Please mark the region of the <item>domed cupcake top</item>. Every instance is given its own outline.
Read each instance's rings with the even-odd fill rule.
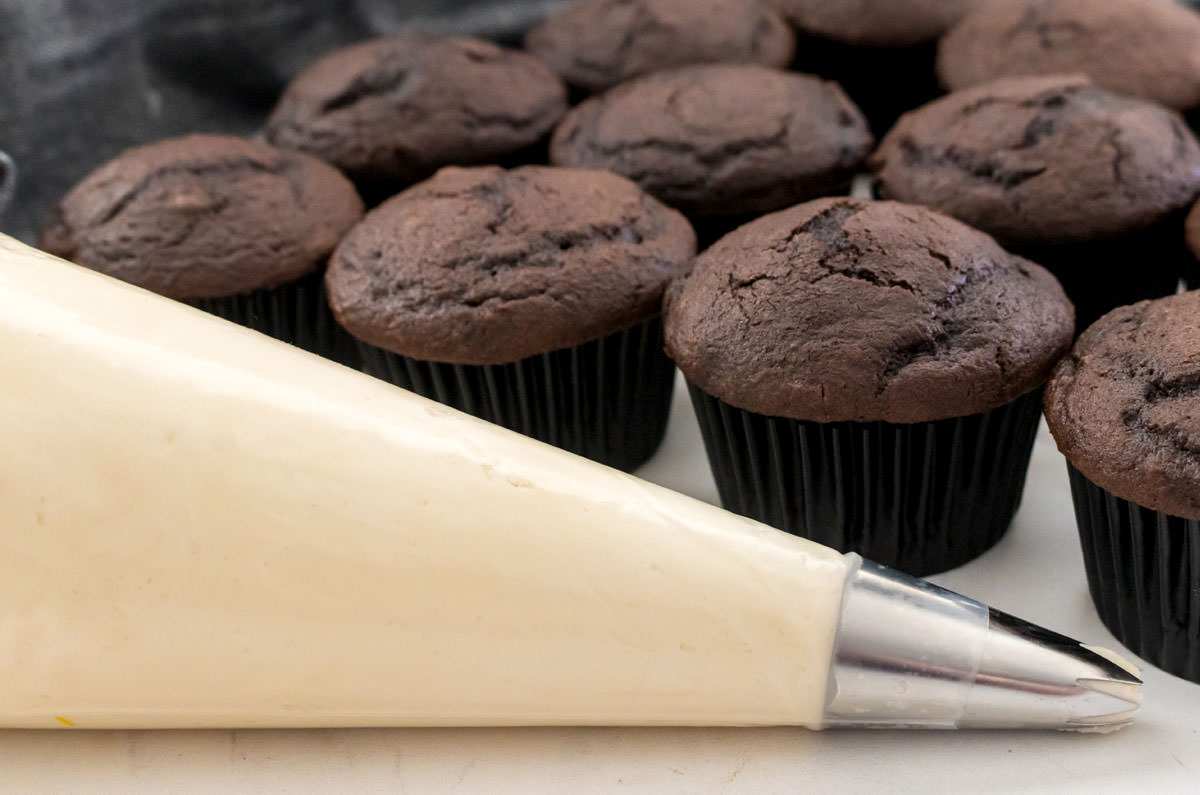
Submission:
[[[398,354],[426,360],[464,364],[501,364],[594,340],[632,326],[658,314],[665,284],[688,269],[695,250],[695,236],[687,221],[618,175],[602,172],[531,166],[508,171],[497,167],[449,168],[380,205],[349,233],[332,258],[326,282],[336,318],[356,337]]]
[[[1200,105],[1200,14],[1175,3],[1155,0],[1007,0],[985,4],[966,17],[940,41],[938,71],[944,86],[954,90],[1008,76],[1083,73],[1099,86],[1117,93],[1142,97],[1183,111]]]
[[[735,215],[772,211],[818,195],[848,180],[870,151],[873,140],[863,116],[837,85],[815,77],[749,65],[724,64],[693,66],[646,75],[585,102],[566,115],[552,138],[551,157],[556,164],[584,168],[601,168],[623,174],[666,203],[694,216]]]
[[[804,32],[849,44],[868,46],[910,46],[934,41],[963,16],[980,4],[984,0],[770,0],[798,28]]]
[[[692,274],[668,290],[665,326],[668,351],[688,379],[709,394],[747,411],[799,420],[921,422],[972,414],[998,407],[1040,385],[1069,346],[1073,331],[1073,310],[1055,279],[1041,267],[1003,251],[989,236],[923,207],[846,198],[823,198],[755,220],[728,235],[698,257]]]
[[[404,33],[335,50],[312,64],[287,87],[267,123],[267,137],[278,145],[309,152],[335,165],[357,179],[367,181],[415,181],[427,177],[443,165],[487,163],[535,143],[552,128],[566,109],[566,90],[559,78],[536,57],[477,40]]]
[[[793,33],[780,15],[761,0],[578,0],[553,15],[526,34],[525,47],[552,66],[568,83],[588,91],[599,91],[651,71],[694,63],[719,62],[748,62],[784,68],[791,62],[795,45]]]
[[[264,143],[220,135],[189,135],[130,149],[93,171],[63,198],[40,237],[39,246],[50,253],[175,299],[218,298],[281,285],[318,270],[347,230],[363,215],[363,205],[352,184],[334,168],[305,154],[280,150]]]
[[[883,140],[875,157],[883,197],[931,206],[986,231],[1006,245],[1069,243],[1114,237],[1141,230],[1189,204],[1200,190],[1200,146],[1177,114],[1152,103],[1107,92],[1081,77],[1054,76],[1004,79],[958,91],[905,115]]]
[[[1071,463],[1093,482],[1121,498],[1158,511],[1188,519],[1200,519],[1200,292],[1191,292],[1118,308],[1097,322],[1081,336],[1070,355],[1059,365],[1048,387],[1045,400],[1047,421],[1061,451]]]

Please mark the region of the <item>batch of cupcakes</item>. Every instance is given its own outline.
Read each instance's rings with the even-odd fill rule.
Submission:
[[[628,471],[648,460],[663,439],[677,366],[686,378],[723,505],[783,529],[921,576],[959,566],[999,541],[1016,513],[1042,409],[1068,465],[1090,589],[1102,619],[1123,643],[1156,666],[1200,682],[1200,293],[1180,290],[1199,274],[1200,214],[1200,147],[1186,119],[1200,108],[1200,14],[1163,0],[577,0],[527,32],[524,52],[476,40],[403,32],[329,53],[293,79],[265,124],[265,142],[210,134],[136,147],[100,167],[61,200],[39,241],[46,250],[264,332],[514,430]]]

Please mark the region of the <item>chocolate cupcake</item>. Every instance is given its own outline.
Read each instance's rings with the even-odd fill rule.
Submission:
[[[1191,261],[1183,236],[1184,215],[1200,191],[1200,146],[1176,113],[1144,100],[1116,95],[1095,86],[1082,77],[1055,76],[1003,79],[959,91],[906,115],[884,139],[875,157],[882,197],[931,206],[990,233],[1005,247],[1046,266],[1057,276],[1076,305],[1080,329],[1114,307],[1175,292]]]
[[[1017,508],[1040,413],[1040,388],[1073,336],[1072,309],[1054,278],[1041,267],[1004,251],[989,236],[923,207],[850,198],[825,198],[760,218],[726,236],[698,258],[692,274],[669,289],[665,309],[666,349],[687,379],[722,502],[728,508],[796,534],[920,575],[946,570],[978,556],[1000,540]]]
[[[320,58],[289,84],[267,122],[267,138],[277,145],[308,152],[342,169],[372,196],[424,179],[443,166],[491,163],[517,155],[546,136],[566,109],[566,90],[559,78],[536,57],[477,40],[405,33],[348,46]]]
[[[710,225],[722,229],[732,220],[769,212],[846,187],[869,153],[874,143],[863,116],[836,85],[814,77],[750,65],[721,64],[693,66],[647,75],[585,102],[567,114],[552,137],[551,158],[556,165],[609,170],[629,177],[654,196],[695,219],[717,219],[715,224],[697,225],[703,239]]]
[[[1200,683],[1200,293],[1193,292],[1122,307],[1105,316],[1081,336],[1071,354],[1060,364],[1046,391],[1045,408],[1050,429],[1067,460],[1091,595],[1105,624],[1122,643],[1153,664],[1179,676]]]
[[[130,149],[91,173],[60,200],[39,239],[39,246],[48,252],[160,294],[184,301],[210,312],[327,357],[357,366],[355,345],[333,321],[323,291],[323,270],[330,252],[363,214],[363,205],[350,182],[335,169],[308,155],[280,150],[264,143],[218,135],[190,135]]]
[[[554,14],[526,34],[525,47],[547,63],[572,86],[587,92],[598,92],[651,71],[697,63],[742,62],[785,68],[792,60],[795,42],[792,32],[781,16],[759,0],[577,0]]]
[[[1115,93],[1140,97],[1184,112],[1200,106],[1200,14],[1171,2],[1156,0],[1013,0],[982,5],[957,24],[939,43],[938,73],[943,84],[952,91],[1004,77],[1030,75],[1085,74],[1094,84]]]
[[[935,75],[936,39],[983,0],[770,0],[798,29],[796,69],[820,75],[840,83],[865,113],[876,135],[883,135],[901,114],[942,94]]]
[[[624,470],[633,469],[652,455],[664,433],[673,384],[673,367],[663,353],[660,311],[664,286],[689,268],[696,240],[686,220],[616,174],[532,166],[508,171],[497,167],[449,168],[380,205],[349,233],[333,257],[326,282],[336,317],[360,341],[368,372],[493,422]]]

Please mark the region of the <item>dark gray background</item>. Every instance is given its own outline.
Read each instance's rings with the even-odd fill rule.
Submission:
[[[344,43],[405,28],[483,36],[516,44],[522,31],[564,0],[175,0],[0,0],[0,149],[8,152],[19,166],[16,194],[0,221],[0,230],[32,242],[51,205],[73,184],[106,159],[134,144],[195,131],[245,134],[258,130],[285,81],[317,56]]]

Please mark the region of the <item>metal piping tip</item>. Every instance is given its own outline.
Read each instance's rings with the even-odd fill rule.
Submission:
[[[1114,730],[1130,723],[1141,700],[1141,684],[1136,668],[1112,652],[1083,644],[928,583],[865,561],[848,582],[831,674],[826,713],[826,726],[960,728],[1029,728],[1104,731]]]

